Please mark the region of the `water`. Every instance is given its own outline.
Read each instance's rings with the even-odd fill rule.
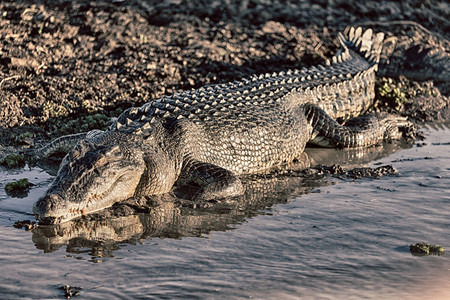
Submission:
[[[354,151],[310,150],[310,157],[314,162],[339,163],[347,166],[391,164],[399,171],[398,176],[387,176],[380,179],[350,179],[326,178],[318,180],[285,177],[274,179],[260,179],[247,182],[248,193],[241,198],[211,209],[194,210],[176,207],[168,200],[149,213],[67,223],[30,232],[13,228],[12,223],[17,220],[31,219],[31,205],[46,189],[54,175],[37,167],[12,171],[0,170],[0,299],[35,298],[62,298],[65,293],[57,288],[65,284],[84,287],[79,298],[121,298],[125,299],[148,298],[236,299],[240,298],[291,299],[450,299],[450,255],[420,257],[411,255],[408,245],[421,241],[439,244],[450,251],[450,129],[446,125],[424,127],[425,145],[395,151],[396,147],[373,149],[368,153]],[[35,184],[28,195],[17,198],[5,194],[4,185],[12,179],[28,178]]]

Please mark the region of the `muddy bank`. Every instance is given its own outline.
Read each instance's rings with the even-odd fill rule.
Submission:
[[[383,75],[394,77],[399,76],[398,67],[406,64],[403,58],[405,49],[417,44],[434,49],[425,53],[419,49],[409,54],[420,59],[424,64],[408,66],[413,81],[406,79],[396,79],[391,85],[400,90],[391,92],[376,109],[396,111],[420,121],[428,121],[448,117],[448,85],[445,75],[448,68],[449,36],[449,4],[445,1],[383,1],[381,5],[377,1],[349,4],[345,1],[288,1],[282,4],[275,1],[177,1],[82,1],[14,1],[1,3],[0,30],[0,144],[29,147],[60,135],[107,127],[110,117],[118,116],[123,109],[141,104],[163,95],[208,84],[226,82],[254,74],[308,66],[321,63],[339,48],[335,33],[345,30],[347,25],[362,24],[376,28],[398,38],[392,48],[386,48],[386,60],[391,67],[384,68]],[[414,78],[418,74],[428,74],[430,78]],[[380,81],[378,89],[383,90],[384,81]],[[433,77],[437,69],[444,71]],[[430,75],[422,70],[431,68]],[[394,100],[394,106],[384,103]],[[398,19],[405,20],[400,23],[392,22]]]

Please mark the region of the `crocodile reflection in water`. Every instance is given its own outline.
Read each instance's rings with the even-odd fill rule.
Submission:
[[[202,209],[186,207],[182,203],[193,203],[170,195],[165,195],[152,198],[148,201],[144,199],[132,199],[137,202],[122,203],[95,214],[71,221],[56,225],[42,225],[33,230],[32,238],[37,248],[49,252],[55,251],[67,244],[66,252],[72,253],[89,252],[90,256],[101,257],[110,256],[112,252],[118,249],[121,243],[135,243],[141,239],[162,238],[178,238],[190,236],[201,236],[212,231],[225,231],[233,228],[247,219],[260,214],[261,210],[269,208],[276,204],[286,203],[290,200],[315,188],[329,184],[329,180],[314,177],[296,176],[275,176],[273,177],[249,177],[244,179],[245,194],[231,199],[226,202],[212,204],[207,202],[211,207]],[[369,151],[362,149],[355,150],[313,149],[308,149],[302,160],[297,162],[293,167],[300,169],[319,164],[345,164],[349,168],[359,166],[364,163],[384,157],[400,148],[400,144],[388,144],[383,147],[373,148]]]

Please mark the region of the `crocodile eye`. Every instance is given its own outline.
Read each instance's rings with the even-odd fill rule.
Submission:
[[[102,155],[96,162],[95,164],[98,168],[99,167],[106,165],[108,161],[106,157],[106,156]]]
[[[74,159],[77,159],[84,155],[86,153],[93,149],[94,149],[95,145],[90,142],[83,140],[82,140],[74,147],[71,153],[71,157]]]
[[[73,159],[77,159],[77,158],[81,157],[81,152],[79,148],[80,147],[75,147],[72,151],[71,156]]]
[[[120,151],[120,147],[118,146],[114,146],[113,148],[109,149],[110,150],[106,152],[105,155],[109,157],[118,157],[122,156],[122,152]]]

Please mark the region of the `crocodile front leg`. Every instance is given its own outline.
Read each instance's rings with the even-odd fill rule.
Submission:
[[[204,201],[217,199],[236,196],[243,194],[244,190],[241,180],[232,172],[216,165],[195,160],[193,160],[186,164],[177,182],[177,186],[183,185],[194,184],[200,186],[200,190],[192,197],[192,200]]]

